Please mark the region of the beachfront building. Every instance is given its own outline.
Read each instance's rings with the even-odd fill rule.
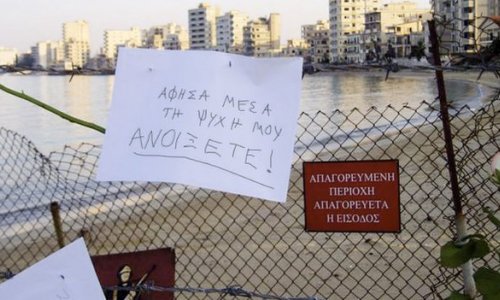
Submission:
[[[440,36],[441,47],[441,51],[447,54],[474,52],[485,46],[489,45],[494,39],[500,37],[500,30],[497,25],[488,17],[500,16],[500,3],[496,0],[469,0],[465,1],[439,0],[432,0],[431,3],[434,12],[439,16],[440,20],[446,21],[447,25],[444,27],[437,24],[438,36]]]
[[[105,30],[104,35],[104,46],[103,53],[106,58],[116,63],[117,58],[118,54],[118,49],[121,47],[127,47],[134,48],[142,46],[142,33],[140,29],[136,27],[133,27],[128,30]]]
[[[232,53],[243,53],[243,38],[244,28],[248,22],[248,16],[242,12],[236,11],[229,11],[223,15],[216,18],[217,34],[216,32],[217,42],[217,51],[220,51]]]
[[[197,8],[188,10],[189,41],[189,48],[194,50],[207,49],[215,49],[217,44],[216,35],[216,19],[219,15],[219,8],[216,6],[211,6],[206,3],[201,3]]]
[[[392,46],[394,52],[395,58],[410,57],[420,57],[423,55],[429,55],[427,36],[428,38],[427,21],[432,17],[430,13],[426,13],[421,18],[411,21],[407,21],[403,23],[394,25],[392,27],[388,27],[388,31],[386,35],[388,43]]]
[[[0,47],[0,66],[15,66],[18,54],[18,53],[17,49],[12,48]]]
[[[87,62],[90,56],[90,50],[89,27],[87,21],[81,21],[68,22],[63,24],[63,32],[64,54],[65,59],[71,63],[75,68],[80,68],[84,66]]]
[[[33,68],[47,70],[55,65],[59,64],[64,61],[64,45],[63,41],[41,41],[31,48],[31,52],[33,59]]]
[[[249,56],[266,57],[278,55],[281,53],[280,42],[280,34],[281,30],[280,19],[280,15],[276,13],[271,13],[268,19],[264,17],[254,20],[249,21],[244,28],[244,54]]]
[[[430,16],[430,10],[418,9],[416,3],[406,1],[404,2],[383,4],[379,10],[365,14],[365,28],[362,36],[360,40],[361,44],[360,50],[360,54],[364,61],[377,61],[387,54],[398,57],[402,57],[411,52],[411,43],[415,43],[417,39],[421,38],[423,43],[423,24]],[[398,43],[398,52],[395,53],[395,43]]]
[[[282,55],[285,56],[291,57],[296,56],[300,56],[304,58],[304,61],[309,63],[312,62],[312,57],[310,54],[310,45],[306,40],[302,39],[291,39],[287,41],[287,45],[286,46],[282,48]]]
[[[329,0],[330,46],[330,57],[332,62],[337,63],[346,63],[360,61],[362,58],[359,53],[353,52],[348,53],[348,50],[355,51],[353,48],[357,48],[352,44],[347,43],[357,39],[350,36],[355,35],[360,35],[364,30],[365,14],[378,10],[378,0]]]
[[[361,32],[356,34],[351,34],[345,37],[344,42],[344,63],[360,63],[364,61],[364,56],[362,53],[362,46],[363,36]]]
[[[318,63],[323,63],[328,62],[330,58],[329,33],[330,28],[328,20],[319,20],[316,24],[306,25],[301,26],[301,35],[302,39],[306,41],[309,46],[308,61]]]
[[[180,25],[173,23],[168,23],[170,24],[156,26],[144,31],[143,46],[147,48],[159,49],[180,50],[185,50],[189,48],[188,36],[187,31]]]

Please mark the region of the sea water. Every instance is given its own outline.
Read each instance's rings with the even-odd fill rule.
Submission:
[[[389,105],[397,109],[404,106],[417,107],[423,102],[436,103],[437,90],[433,72],[407,72],[391,73],[386,81],[384,71],[337,71],[333,72],[322,72],[305,76],[302,81],[302,87],[300,109],[302,113],[313,115],[319,111],[329,114],[336,110],[346,113],[357,108],[362,114],[372,108],[381,109]],[[29,95],[73,116],[105,127],[112,98],[114,76],[56,76],[44,74],[0,74],[0,84]],[[64,145],[78,145],[83,142],[101,145],[103,140],[103,134],[67,121],[24,100],[0,91],[0,126],[15,131],[31,140],[42,153],[47,154],[52,151],[62,150]],[[448,99],[458,106],[468,105],[473,108],[482,105],[486,100],[487,88],[476,83],[467,81],[449,80],[446,84]]]

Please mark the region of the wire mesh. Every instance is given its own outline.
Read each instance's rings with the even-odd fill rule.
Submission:
[[[181,288],[214,289],[227,292],[227,288],[236,286],[246,290],[258,291],[258,295],[274,295],[279,298],[306,297],[325,299],[394,299],[439,298],[451,290],[460,288],[460,275],[454,270],[444,269],[438,264],[439,247],[454,236],[450,189],[440,120],[433,103],[424,102],[417,107],[374,107],[364,112],[358,110],[325,112],[300,115],[287,201],[281,204],[210,190],[176,184],[137,182],[97,182],[93,180],[101,147],[83,143],[77,148],[66,147],[45,157],[27,138],[1,127],[0,160],[0,274],[15,274],[59,248],[50,213],[50,203],[56,201],[60,204],[63,229],[66,242],[83,235],[92,256],[171,247],[176,253],[176,299],[218,299],[222,295],[211,293],[195,293]],[[304,227],[304,207],[302,173],[302,161],[380,160],[399,159],[402,232],[394,234],[305,232]],[[498,212],[498,188],[488,181],[488,161],[500,147],[500,95],[479,111],[466,107],[451,111],[455,146],[462,191],[471,230],[491,235],[495,232],[481,216],[480,207],[487,206]]]

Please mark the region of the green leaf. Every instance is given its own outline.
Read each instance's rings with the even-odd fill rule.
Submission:
[[[487,215],[488,219],[494,224],[496,225],[497,229],[500,229],[500,220],[497,218],[495,216],[491,210],[488,208],[486,207],[482,209],[484,210],[483,211],[488,214]]]
[[[462,265],[470,259],[470,253],[466,249],[465,245],[461,247],[456,246],[454,242],[450,241],[444,245],[441,249],[440,254],[440,262],[442,266],[447,267],[454,268],[458,267]]]
[[[448,242],[441,248],[440,257],[440,262],[442,266],[447,267],[454,268],[458,267],[462,265],[468,261],[473,258],[480,258],[491,252],[487,242],[481,238],[470,238],[466,244],[458,246],[452,241]]]
[[[474,275],[474,279],[476,283],[477,289],[483,296],[485,300],[494,299],[500,299],[500,273],[491,269],[485,267],[481,267],[476,271]]]
[[[498,169],[496,169],[494,173],[494,174],[491,175],[491,177],[492,181],[498,185],[500,185],[500,170]]]
[[[469,243],[471,243],[472,247],[471,258],[481,258],[483,257],[491,251],[487,242],[483,239],[471,239]]]
[[[471,297],[467,295],[462,294],[456,291],[453,291],[451,295],[444,300],[471,300]]]

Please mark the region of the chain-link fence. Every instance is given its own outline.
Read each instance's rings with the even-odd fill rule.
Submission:
[[[84,236],[91,255],[99,255],[171,247],[176,255],[175,277],[176,298],[219,298],[220,294],[207,293],[208,289],[217,289],[233,296],[252,297],[252,293],[237,293],[227,287],[236,287],[278,297],[317,297],[321,299],[437,299],[462,285],[457,271],[441,268],[438,262],[440,246],[453,238],[451,193],[439,113],[433,103],[423,103],[417,107],[376,107],[364,112],[355,109],[349,112],[335,111],[300,115],[287,202],[281,204],[183,185],[121,182],[105,183],[92,180],[101,148],[84,143],[76,149],[69,147],[45,157],[30,141],[7,129],[0,129],[0,271],[3,276],[18,272],[59,248],[49,204],[56,201],[60,204],[63,234],[66,242]],[[401,233],[325,233],[304,231],[303,161],[381,160],[396,159],[400,161]],[[450,111],[462,194],[471,232],[494,234],[480,211],[484,205],[498,211],[498,188],[487,180],[489,173],[487,163],[500,147],[500,95],[496,97],[491,103],[476,111],[466,107]]]
[[[281,204],[215,191],[176,184],[128,182],[102,183],[93,180],[100,151],[100,146],[84,144],[45,156],[29,140],[5,128],[0,128],[0,282],[57,250],[60,243],[83,235],[92,256],[171,247],[175,252],[175,287],[148,287],[157,291],[175,291],[176,298],[217,299],[224,295],[273,299],[295,298],[346,299],[440,299],[463,286],[460,271],[441,267],[438,260],[440,247],[456,236],[449,174],[439,104],[424,102],[416,107],[373,107],[368,111],[353,110],[300,114],[287,202]],[[344,233],[306,232],[305,226],[302,166],[305,161],[351,161],[392,159],[399,160],[401,215],[401,233]],[[481,109],[449,107],[461,197],[470,233],[479,232],[498,240],[498,233],[482,212],[483,206],[499,212],[499,189],[489,180],[488,162],[500,148],[500,93]],[[499,74],[499,20],[490,18],[480,22],[435,16],[441,53],[449,57],[448,62],[440,67],[428,66],[434,70],[472,69]],[[59,204],[62,234],[54,229],[53,203]],[[391,59],[379,65],[387,70],[387,75],[399,71],[396,60]],[[488,258],[474,263],[476,268],[485,263],[498,271],[498,260]],[[423,47],[416,48],[431,61]],[[346,67],[331,64],[330,69]],[[141,299],[148,299],[147,290]]]

